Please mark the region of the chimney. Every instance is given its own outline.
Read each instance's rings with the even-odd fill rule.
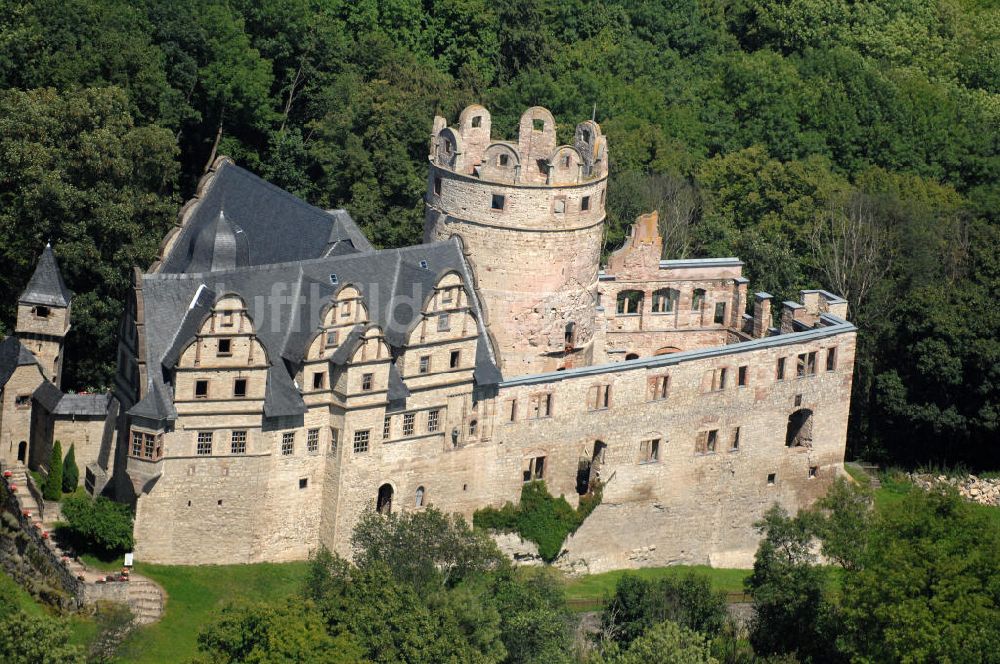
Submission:
[[[771,326],[771,300],[773,296],[766,292],[757,292],[755,298],[753,312],[753,321],[752,336],[755,338],[761,338],[767,336],[768,330]]]

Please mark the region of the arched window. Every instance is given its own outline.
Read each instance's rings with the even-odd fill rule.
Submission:
[[[808,409],[799,409],[791,414],[788,419],[785,445],[789,447],[811,446],[812,438],[813,412]]]
[[[625,290],[618,293],[617,298],[617,314],[636,314],[641,311],[644,297],[644,292],[637,290]]]
[[[693,293],[692,302],[692,311],[700,311],[703,306],[705,299],[706,291],[703,289],[695,289]]]
[[[27,463],[27,441],[21,441],[18,446],[18,451],[17,458],[20,463],[25,464]]]
[[[416,490],[415,495],[415,507],[424,507],[424,502],[425,490],[423,486],[419,486]]]
[[[626,362],[627,361],[639,359],[639,355],[638,354],[633,352],[634,353],[627,353],[625,357]]]
[[[376,511],[381,514],[390,514],[392,506],[393,490],[391,485],[387,483],[379,487],[376,503]]]
[[[679,292],[674,289],[667,288],[653,291],[652,309],[653,313],[673,313],[676,309],[676,304],[678,300]]]

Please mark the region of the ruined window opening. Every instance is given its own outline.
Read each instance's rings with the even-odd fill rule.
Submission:
[[[589,143],[591,139],[591,135],[589,131],[590,130],[584,129],[581,133],[583,141],[583,142],[588,143]]]
[[[369,448],[370,430],[359,430],[354,432],[353,447],[354,453],[363,453],[368,452]]]
[[[295,432],[284,432],[282,436],[281,451],[281,455],[292,455],[294,451]]]
[[[537,419],[551,416],[552,408],[552,397],[551,393],[544,393],[531,396],[531,419]]]
[[[588,398],[588,406],[589,410],[601,410],[609,408],[610,400],[610,385],[595,385],[590,388]]]
[[[482,121],[482,116],[477,115],[472,118],[471,125],[473,128],[477,128],[481,127]]]
[[[741,427],[735,427],[733,430],[730,446],[730,451],[735,451],[739,449],[740,443]]]
[[[442,180],[440,176],[435,176],[433,182],[433,191],[435,195],[440,195],[442,190]]]
[[[197,444],[196,451],[197,455],[211,455],[212,449],[213,432],[198,432],[197,437]]]
[[[371,391],[373,388],[373,373],[365,373],[362,377],[362,391]]]
[[[389,440],[391,437],[391,431],[392,415],[385,415],[383,423],[383,435],[382,433],[383,440]]]
[[[450,368],[454,369],[459,367],[460,363],[461,352],[457,350],[450,351],[449,364]]]
[[[474,419],[469,422],[468,428],[469,430],[468,436],[473,439],[477,436],[478,430],[478,421]]]
[[[716,450],[718,438],[718,430],[710,430],[707,437],[706,452],[714,453]]]
[[[738,367],[738,387],[746,387],[748,379],[748,368],[747,364],[742,366]]]
[[[570,162],[571,160],[570,155],[564,155],[562,159],[563,165],[563,166],[567,168],[570,166]]]
[[[325,372],[314,372],[313,375],[312,385],[313,383],[313,389],[320,389],[324,388],[325,384]]]
[[[543,131],[545,127],[545,122],[541,119],[532,119],[532,127],[533,131]]]
[[[203,399],[208,397],[208,380],[197,380],[195,384],[195,397]]]
[[[590,208],[590,196],[583,196],[581,202],[581,211],[588,211]]]
[[[650,440],[645,440],[640,442],[640,464],[654,463],[659,461],[659,455],[660,439],[652,439]]]
[[[669,289],[660,289],[653,292],[652,309],[653,313],[671,313],[675,311],[677,301],[679,294],[677,290]]]
[[[247,450],[247,430],[233,430],[231,433],[231,454],[245,454]]]
[[[573,348],[575,345],[575,331],[576,327],[574,322],[570,322],[565,325],[564,338],[565,346],[568,348]]]
[[[392,506],[393,490],[392,486],[387,483],[380,486],[378,490],[376,502],[376,511],[380,514],[385,515],[391,513]]]
[[[699,432],[697,436],[696,447],[696,453],[702,454],[715,453],[718,439],[718,430],[708,430]]]
[[[22,409],[30,407],[31,401],[31,394],[20,394],[15,397],[15,406]]]
[[[233,394],[235,398],[245,398],[247,395],[247,379],[243,378],[239,378],[234,380]]]
[[[429,373],[430,369],[430,356],[421,356],[419,360],[419,370],[418,368],[420,374],[425,374]]]
[[[527,482],[535,480],[540,480],[544,478],[544,470],[546,457],[542,456],[529,459],[526,467],[523,471],[523,482]]]
[[[437,331],[442,332],[450,330],[450,315],[447,313],[443,313],[438,315],[437,320]]]
[[[402,435],[405,437],[413,436],[415,429],[415,413],[405,413],[403,416]]]
[[[831,372],[835,371],[836,367],[836,355],[837,351],[836,347],[832,347],[827,350],[826,361],[826,371]]]
[[[715,324],[724,324],[725,318],[726,307],[726,303],[719,302],[715,304],[714,319],[713,319]]]
[[[438,431],[440,427],[440,410],[436,409],[428,411],[427,429],[430,434]]]
[[[313,453],[318,451],[319,435],[319,429],[317,428],[307,430],[307,452]]]
[[[637,314],[641,311],[644,297],[644,292],[637,290],[625,290],[618,293],[617,298],[617,313],[622,315]]]
[[[561,214],[565,212],[565,206],[566,204],[565,199],[559,198],[554,200],[553,207],[553,211],[557,214]]]
[[[816,478],[817,474],[818,468],[817,466],[810,466],[808,472],[808,479],[812,479]]]
[[[504,167],[508,166],[509,160],[509,155],[505,154],[500,154],[498,157],[498,162],[499,166]]]
[[[817,371],[817,352],[813,351],[813,352],[804,353],[797,355],[797,363],[796,367],[797,377],[800,378],[807,376],[815,375]]]
[[[307,488],[308,484],[308,479],[306,478],[300,478],[299,481],[299,489],[303,489]]]
[[[325,339],[327,347],[336,347],[338,344],[338,330],[331,330],[327,331]]]
[[[813,435],[813,412],[808,409],[801,409],[794,412],[789,416],[786,431],[785,443],[787,447],[811,447]]]
[[[505,204],[505,196],[498,194],[492,194],[491,207],[494,210],[500,211],[504,210]]]
[[[776,380],[780,381],[785,379],[785,357],[777,358],[776,373]]]
[[[423,486],[419,486],[416,490],[415,495],[415,507],[423,507],[424,503],[425,490]]]
[[[650,392],[650,396],[649,400],[653,401],[666,399],[668,395],[669,383],[669,377],[665,375],[663,376],[656,376],[648,378],[648,383]]]
[[[232,346],[231,339],[218,339],[217,355],[221,357],[230,356],[232,355]]]
[[[721,368],[719,371],[719,379],[718,390],[724,390],[727,386],[728,368]]]
[[[770,487],[771,486],[775,485],[776,481],[776,474],[774,473],[769,473],[767,476],[767,483]]]
[[[704,289],[695,289],[693,294],[692,301],[692,311],[700,311],[702,308],[704,303],[706,292]]]

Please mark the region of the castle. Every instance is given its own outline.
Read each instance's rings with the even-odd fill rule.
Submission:
[[[136,269],[119,334],[118,371],[97,444],[76,457],[86,466],[85,486],[135,505],[136,558],[161,564],[238,563],[302,559],[321,544],[348,555],[352,527],[363,510],[411,511],[430,505],[469,516],[478,508],[518,500],[523,482],[543,478],[551,492],[574,503],[601,481],[604,501],[565,544],[564,559],[582,561],[592,570],[677,563],[747,564],[758,545],[753,525],[774,502],[794,511],[813,502],[842,470],[856,336],[843,299],[824,291],[802,291],[799,302],[782,302],[775,327],[769,293],[750,293],[737,258],[664,260],[656,213],[640,217],[625,244],[600,267],[608,173],[608,141],[593,120],[577,125],[571,145],[559,145],[553,115],[538,106],[523,113],[515,142],[493,138],[489,111],[475,104],[462,111],[456,127],[434,118],[429,154],[424,245],[376,251],[344,210],[319,210],[220,157],[161,245],[159,258],[145,273]],[[44,297],[24,300],[26,322],[0,348],[0,367],[58,382],[61,346],[69,321],[69,292],[49,284]],[[34,430],[17,409],[23,395],[10,379],[2,394],[2,454],[14,460],[13,440]],[[37,451],[18,459],[30,465],[44,464],[48,417],[40,417]],[[30,389],[32,410],[47,411],[41,382]],[[59,312],[53,320],[29,313],[31,305]]]

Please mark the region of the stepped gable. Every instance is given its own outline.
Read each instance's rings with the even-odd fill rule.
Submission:
[[[219,158],[214,172],[205,178],[200,186],[200,195],[187,206],[178,236],[168,240],[159,263],[154,269],[157,273],[191,273],[246,266],[262,266],[323,257],[333,244],[347,240],[359,251],[371,250],[371,246],[345,210],[326,211],[313,206],[272,184],[237,166],[227,158]]]
[[[25,304],[62,307],[68,307],[72,298],[72,293],[66,286],[61,275],[56,258],[50,244],[47,244],[40,257],[33,274],[20,298],[19,303]]]
[[[24,347],[16,337],[10,335],[0,343],[0,389],[6,384],[18,366],[30,365],[39,363],[35,357],[28,349]]]
[[[472,293],[472,280],[458,240],[452,240],[397,249],[346,253],[295,262],[195,273],[152,273],[142,277],[149,389],[146,395],[129,413],[158,421],[177,417],[170,402],[169,374],[183,351],[193,340],[216,300],[224,295],[238,295],[245,303],[258,340],[262,343],[272,364],[268,372],[264,409],[268,418],[305,413],[304,401],[293,379],[311,340],[321,327],[322,313],[333,295],[346,284],[359,289],[369,312],[370,324],[380,327],[395,356],[404,348],[412,331],[422,318],[422,308],[442,276],[450,271],[460,274],[467,290]],[[470,297],[473,315],[478,321],[480,336],[475,375],[479,384],[496,384],[501,378],[490,347],[477,300]],[[347,363],[366,326],[358,325],[330,359],[333,364]],[[409,393],[397,370],[390,382],[391,399],[404,399]],[[255,239],[248,233],[251,247]]]

